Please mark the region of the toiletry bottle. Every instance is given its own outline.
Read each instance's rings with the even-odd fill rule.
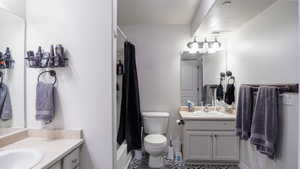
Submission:
[[[7,47],[5,52],[4,55],[5,68],[9,68],[10,66],[10,57],[11,59],[10,49]]]
[[[4,69],[5,67],[5,65],[4,56],[2,52],[0,52],[0,69]]]
[[[172,144],[172,140],[170,136],[170,141],[168,149],[168,160],[169,160],[173,161],[174,159],[174,149]]]
[[[55,65],[54,66],[55,59],[55,55],[54,46],[52,45],[51,44],[50,53],[48,65],[48,67],[54,67]]]
[[[34,51],[29,51],[27,52],[27,56],[28,62],[30,67],[34,67],[34,63],[35,63],[34,59],[35,59],[34,55]]]
[[[121,60],[119,60],[119,63],[117,65],[117,75],[122,75],[123,73],[123,63],[122,65]]]
[[[36,54],[35,59],[36,57],[35,62],[35,66],[41,67],[42,63],[41,63],[43,55],[42,48],[40,45],[38,48],[38,52]]]
[[[56,57],[57,57],[55,62],[55,66],[64,67],[65,65],[65,60],[64,49],[62,45],[57,45],[55,48]]]

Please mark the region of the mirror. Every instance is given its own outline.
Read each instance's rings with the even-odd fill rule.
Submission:
[[[226,70],[226,52],[222,50],[214,53],[202,53],[198,52],[196,53],[192,53],[188,51],[183,52],[181,56],[181,88],[180,86],[181,94],[181,105],[187,105],[188,100],[192,102],[197,106],[210,105],[215,105],[215,101],[217,100],[216,89],[220,83],[223,87],[223,91],[226,84],[225,81],[225,77],[221,77],[221,73],[225,74]],[[224,100],[224,95],[222,100],[219,98],[220,101]]]
[[[16,16],[17,12],[13,10],[9,10],[8,6],[11,7],[10,5],[6,6],[1,3],[0,6],[0,48],[0,74],[2,78],[2,84],[0,81],[0,136],[1,136],[25,127],[24,93],[24,89],[25,87],[24,82],[25,78],[24,71],[24,63],[25,41],[25,20],[17,15]]]

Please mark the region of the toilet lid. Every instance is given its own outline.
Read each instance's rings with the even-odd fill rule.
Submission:
[[[166,137],[162,135],[158,134],[149,134],[151,135],[147,135],[144,139],[147,143],[157,145],[166,143],[167,141]]]

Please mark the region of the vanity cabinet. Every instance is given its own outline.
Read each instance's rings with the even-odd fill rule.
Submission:
[[[217,121],[185,120],[185,124],[183,128],[183,157],[185,161],[199,162],[203,161],[216,162],[239,162],[239,139],[235,135],[234,126],[235,128],[235,121]]]
[[[49,168],[47,169],[80,169],[79,165],[80,163],[80,158],[79,153],[80,155],[80,149],[78,148],[76,149],[69,154],[62,158],[62,160],[58,161],[56,164]]]

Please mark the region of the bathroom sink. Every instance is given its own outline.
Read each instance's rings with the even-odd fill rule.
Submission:
[[[207,116],[211,115],[216,116],[225,116],[226,114],[222,112],[214,111],[204,112],[206,111],[196,111],[192,114],[197,115],[202,115]]]
[[[33,149],[17,149],[13,150],[10,150],[0,151],[0,168],[3,169],[30,169],[32,168],[40,162],[43,156],[44,155],[40,152]]]

